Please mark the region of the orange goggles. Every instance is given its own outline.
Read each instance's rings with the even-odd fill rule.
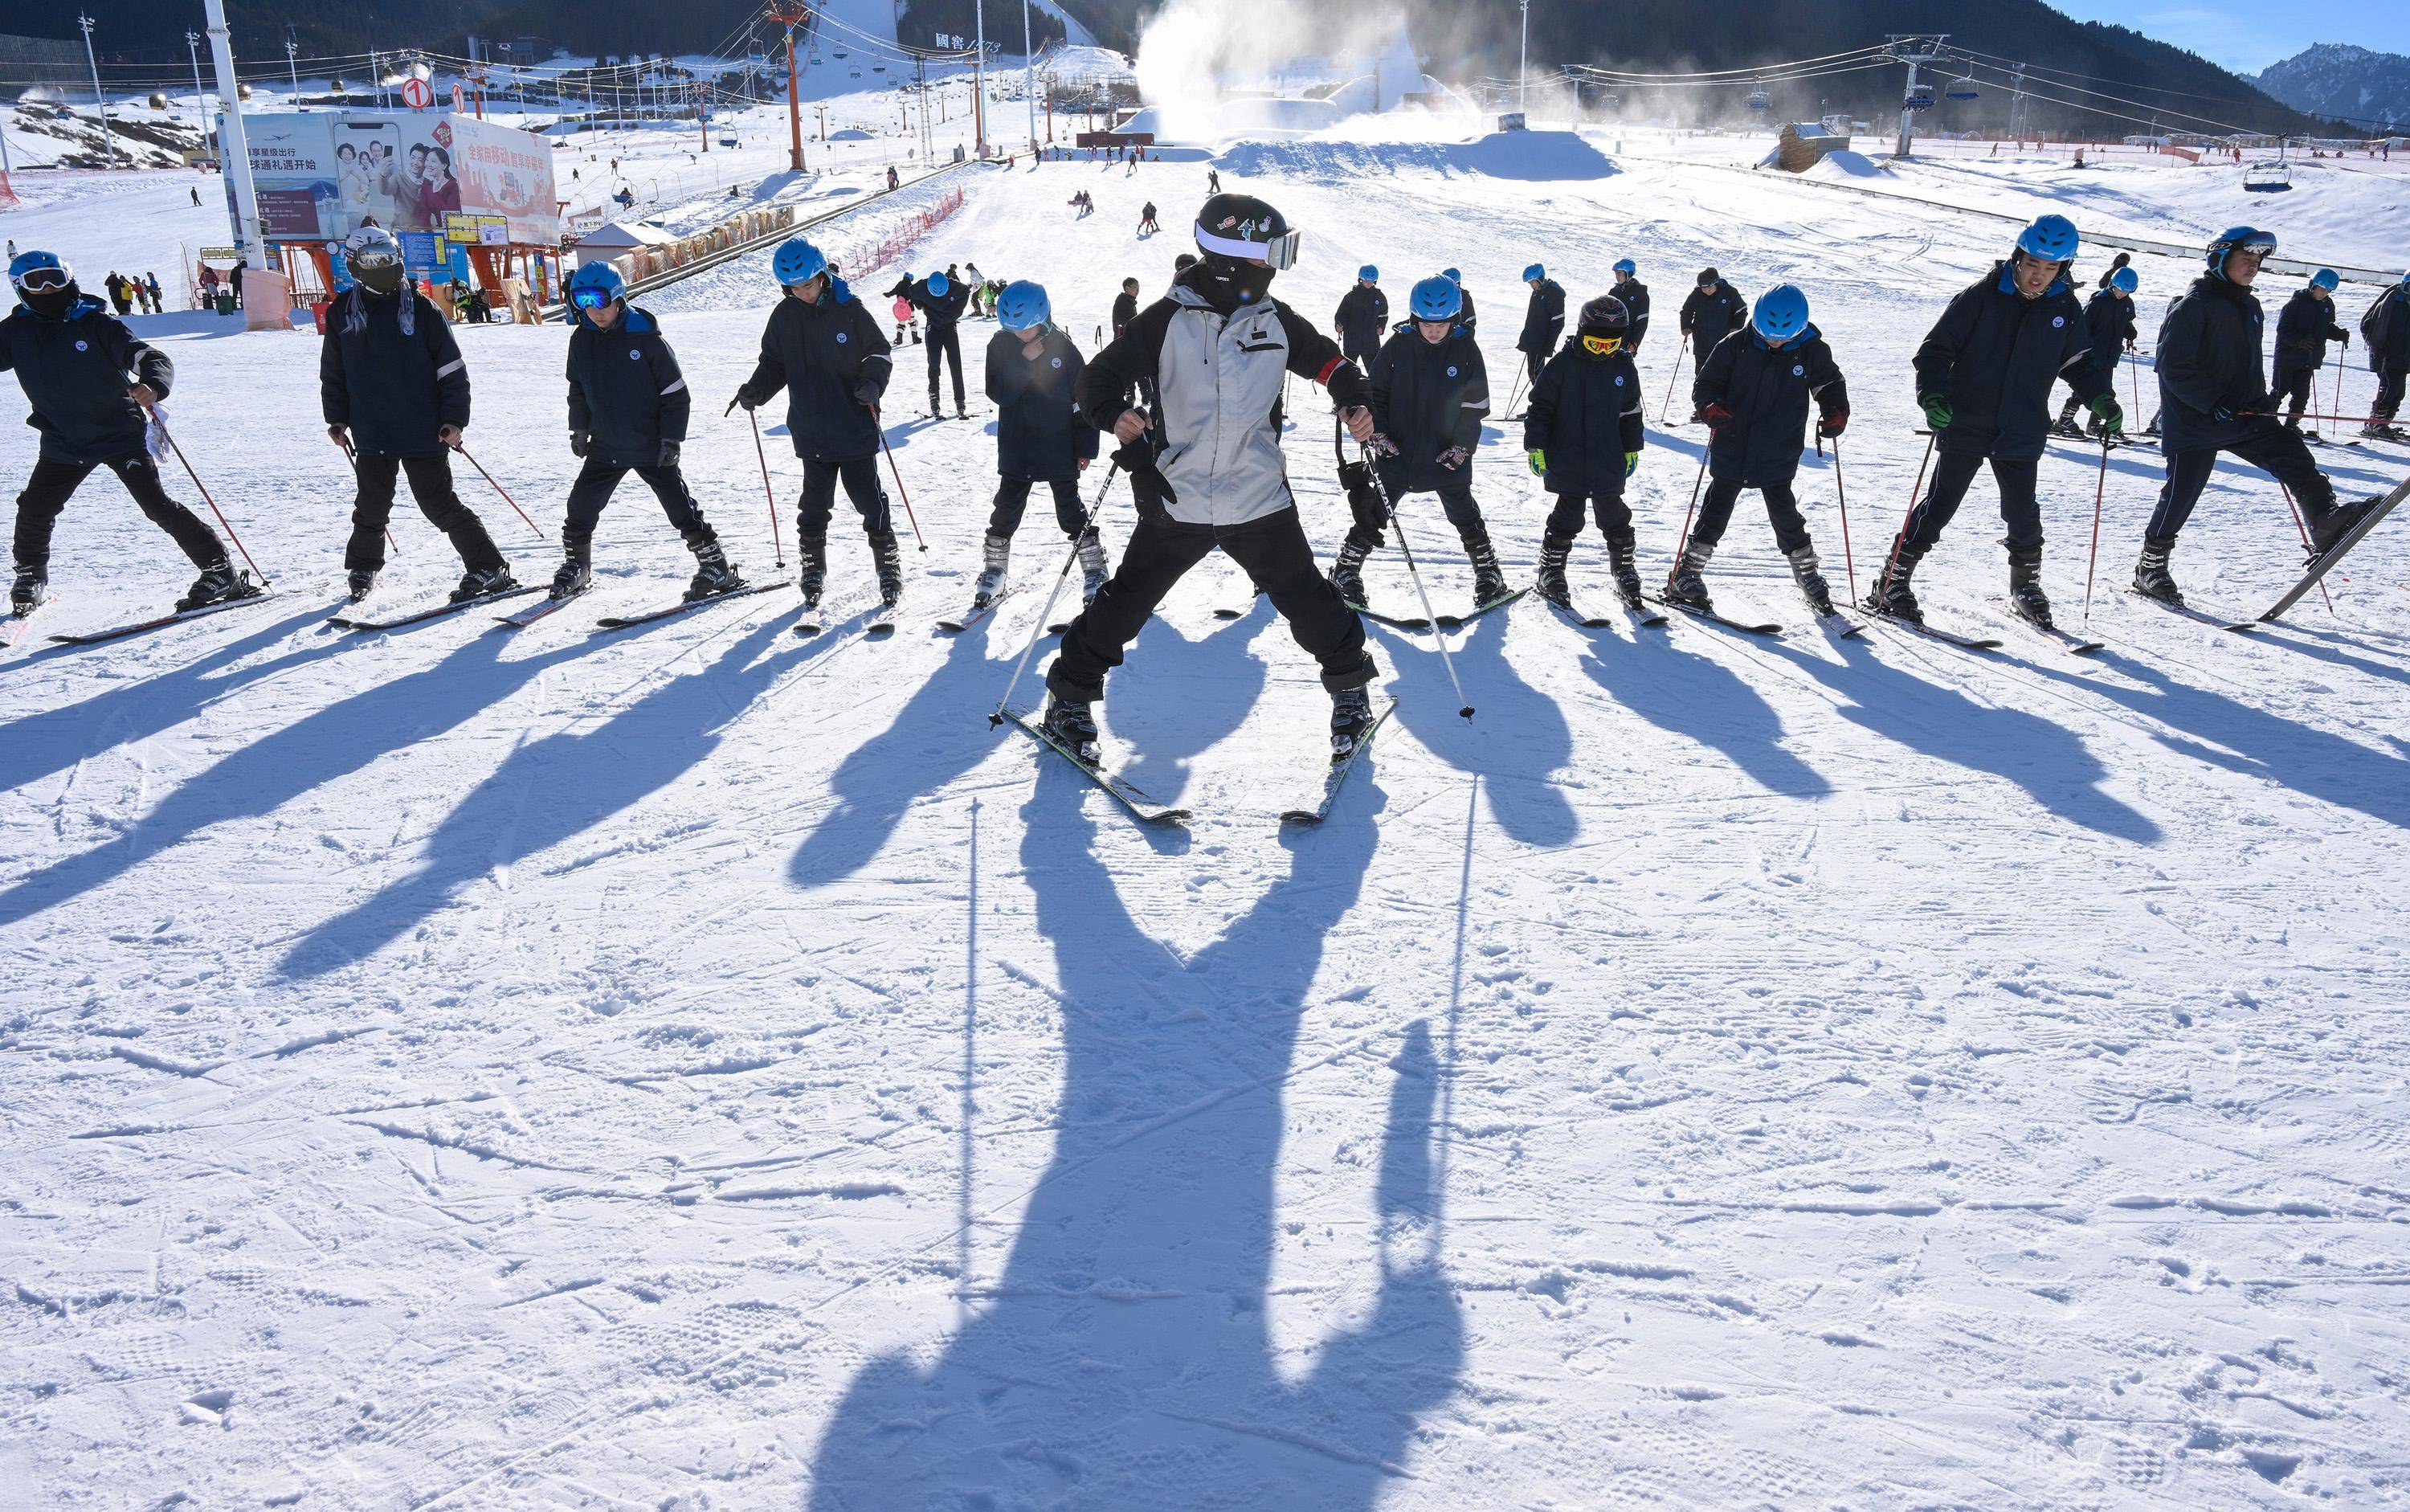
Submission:
[[[1623,339],[1619,337],[1583,336],[1580,341],[1585,350],[1596,356],[1613,355],[1623,347]]]

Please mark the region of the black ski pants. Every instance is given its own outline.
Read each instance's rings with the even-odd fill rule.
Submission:
[[[395,502],[397,476],[406,472],[413,496],[426,518],[450,539],[468,572],[488,572],[502,567],[505,561],[478,516],[457,498],[447,452],[400,457],[362,452],[356,458],[356,488],[352,531],[343,560],[347,571],[379,572],[385,561],[385,531]]]
[[[2040,551],[2043,542],[2037,494],[2039,458],[2013,459],[1985,457],[1981,452],[1940,450],[1926,493],[1913,505],[1902,529],[1901,542],[1909,550],[1928,551],[1938,541],[1962,503],[1976,474],[1988,460],[1999,492],[2001,516],[2007,529],[2008,548],[2012,554]]]
[[[1724,472],[1712,473],[1689,540],[1712,547],[1720,542],[1744,485],[1738,469]],[[1765,481],[1756,486],[1763,498],[1778,547],[1785,555],[1812,544],[1789,478]]]
[[[841,477],[849,502],[863,517],[865,533],[876,539],[893,533],[889,501],[878,484],[876,456],[836,462],[805,459],[805,479],[798,507],[797,529],[800,536],[809,539],[825,537],[832,516],[836,486]]]
[[[1190,524],[1152,512],[1141,515],[1114,574],[1067,631],[1047,679],[1049,690],[1069,703],[1101,699],[1106,674],[1124,661],[1124,648],[1139,635],[1152,613],[1179,579],[1218,547],[1234,559],[1286,621],[1298,645],[1320,662],[1325,688],[1336,692],[1366,685],[1376,670],[1366,651],[1363,624],[1319,571],[1294,505],[1235,526]]]
[[[1569,493],[1555,495],[1555,502],[1547,517],[1544,533],[1546,542],[1561,545],[1572,542],[1581,531],[1587,501],[1589,512],[1603,535],[1610,541],[1633,536],[1633,516],[1620,493],[1599,492],[1590,494]]]
[[[2280,401],[2286,413],[2287,427],[2297,428],[2299,420],[2314,397],[2313,385],[2317,369],[2312,368],[2280,367],[2275,370],[2270,407],[2274,408]]]
[[[941,359],[951,361],[954,405],[958,412],[965,409],[965,392],[958,327],[955,323],[931,324],[924,345],[927,354],[929,394],[933,412],[939,406]]]
[[[2380,372],[2378,395],[2372,411],[2373,416],[2381,421],[2390,421],[2397,415],[2404,397],[2405,381],[2410,379],[2410,371],[2393,370]]]
[[[54,524],[71,496],[96,467],[106,465],[116,474],[147,518],[168,533],[196,568],[212,566],[226,560],[226,550],[207,524],[188,508],[166,495],[153,458],[138,452],[102,463],[66,461],[45,458],[37,460],[18,501],[13,540],[14,560],[21,566],[47,569]]]
[[[2172,540],[2184,527],[2209,481],[2220,451],[2229,451],[2274,476],[2289,490],[2312,523],[2321,518],[2333,507],[2332,485],[2319,470],[2301,435],[2273,419],[2261,419],[2236,441],[2220,447],[2203,447],[2174,453],[2167,458],[2167,478],[2145,534],[2153,540]]]
[[[562,532],[565,549],[585,557],[600,517],[619,483],[631,470],[655,493],[669,521],[691,547],[717,539],[685,484],[680,468],[641,466],[588,457],[571,490]]]
[[[1001,476],[987,531],[988,535],[1008,538],[1015,534],[1022,521],[1035,482],[1029,479]],[[1085,520],[1085,507],[1081,497],[1077,477],[1045,480],[1051,491],[1058,525],[1067,536],[1078,536]]]
[[[1468,553],[1489,543],[1486,522],[1471,488],[1470,464],[1445,475],[1435,490],[1446,518],[1456,530]],[[1383,485],[1390,500],[1401,509],[1409,494],[1406,488],[1407,471],[1403,461],[1392,458],[1377,464]],[[1370,544],[1378,545],[1377,537]]]

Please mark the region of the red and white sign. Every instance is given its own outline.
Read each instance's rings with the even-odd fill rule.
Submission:
[[[400,93],[403,102],[412,109],[425,109],[433,102],[433,92],[426,80],[409,79],[403,81],[400,87]]]
[[[467,108],[462,85],[456,80],[450,87],[450,94],[452,109],[456,113],[465,112]]]

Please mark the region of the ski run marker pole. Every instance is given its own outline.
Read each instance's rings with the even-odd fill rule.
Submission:
[[[1388,523],[1397,532],[1401,552],[1427,618],[1433,624],[1435,642],[1445,671],[1459,702],[1459,716],[1470,721],[1474,716],[1474,706],[1467,700],[1449,656],[1445,632],[1437,628],[1437,618],[1419,574],[1399,514],[1378,472],[1371,444],[1364,444],[1363,457],[1376,491],[1387,514]]]
[[[538,536],[540,540],[549,541],[550,537],[539,527],[480,463],[469,453],[462,443],[457,441],[451,443],[454,450],[458,451],[521,517]]]
[[[1083,516],[1081,530],[1072,537],[1072,544],[1039,617],[1036,620],[1029,638],[995,709],[989,717],[991,728],[999,728],[1007,717],[1009,700],[1034,654],[1037,644],[1052,618],[1054,605],[1076,560],[1081,544],[1095,527],[1096,518],[1120,469],[1116,459],[1110,467],[1094,502],[1089,505]]]
[[[766,452],[763,445],[757,414],[748,409],[748,419],[751,423],[764,487],[765,497],[774,536],[774,546],[777,556],[777,569],[783,571],[783,546],[779,528],[777,508],[766,462]]]
[[[878,425],[881,444],[909,522],[915,532],[920,551],[925,553],[929,548],[909,502],[908,492],[905,487],[889,445],[883,425]],[[878,424],[877,406],[866,404],[875,425]]]
[[[214,515],[254,574],[265,587],[269,581],[258,567],[191,465],[155,408],[149,408],[151,422],[158,427],[162,438],[166,440]]]

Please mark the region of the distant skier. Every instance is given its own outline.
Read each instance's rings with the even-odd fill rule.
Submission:
[[[2156,359],[2162,398],[2166,481],[2149,524],[2133,580],[2136,591],[2174,604],[2184,603],[2169,563],[2177,537],[2208,482],[2220,452],[2230,452],[2274,476],[2292,495],[2304,517],[2315,555],[2330,549],[2377,501],[2338,504],[2331,483],[2316,466],[2301,436],[2274,418],[2262,364],[2263,314],[2251,288],[2265,256],[2276,249],[2275,236],[2249,226],[2235,226],[2208,244],[2205,271],[2170,311],[2159,332]]]
[[[1113,301],[1110,311],[1111,328],[1113,339],[1118,339],[1138,313],[1138,298],[1140,287],[1139,279],[1129,277],[1123,280],[1120,290]]]
[[[1919,406],[1937,437],[1938,459],[1925,495],[1914,502],[1865,605],[1873,611],[1921,623],[1910,575],[1956,513],[1978,470],[1988,462],[1998,487],[2010,564],[2010,594],[2020,614],[2047,626],[2050,608],[2040,581],[2043,539],[2036,487],[2050,422],[2048,403],[2054,382],[2068,377],[2112,438],[2122,433],[2124,417],[2107,376],[2092,371],[2086,324],[2066,270],[2081,246],[2076,227],[2063,216],[2045,214],[2020,232],[2010,256],[1955,297],[1924,340],[1913,359]]]
[[[1612,269],[1616,281],[1612,293],[1629,314],[1630,333],[1623,341],[1623,350],[1635,363],[1648,331],[1649,316],[1649,293],[1646,285],[1636,278],[1636,263],[1630,257],[1617,260]]]
[[[1209,196],[1222,193],[1218,169],[1209,168],[1207,190]]]
[[[1154,202],[1149,200],[1143,206],[1138,231],[1140,236],[1153,234],[1160,230],[1156,218],[1157,209]]]
[[[2367,438],[2398,441],[2410,440],[2410,435],[2393,424],[2404,397],[2405,381],[2410,381],[2410,270],[2405,270],[2396,284],[2382,293],[2359,323],[2369,367],[2379,377],[2379,390],[2361,435]]]
[[[1379,269],[1368,264],[1358,269],[1356,282],[1343,297],[1333,315],[1333,327],[1344,356],[1367,367],[1378,352],[1387,333],[1389,307],[1385,294],[1378,285]]]
[[[55,522],[72,495],[95,468],[105,466],[117,475],[146,518],[168,533],[200,574],[177,607],[182,610],[256,595],[263,590],[231,567],[225,545],[197,515],[167,495],[146,443],[147,410],[166,398],[175,379],[168,356],[136,337],[99,299],[81,292],[66,261],[47,251],[32,250],[11,257],[7,272],[19,302],[0,322],[0,370],[14,371],[31,408],[27,422],[39,435],[37,457],[17,502],[11,612],[29,616],[47,597],[47,574]]]
[[[2133,297],[2139,286],[2139,276],[2129,268],[2112,270],[2105,285],[2089,299],[2084,310],[2090,347],[2084,363],[2067,380],[2069,389],[2053,433],[2080,440],[2086,433],[2076,426],[2073,414],[2083,401],[2083,394],[2103,384],[2113,393],[2121,354],[2132,348],[2137,333]],[[2095,437],[2101,433],[2102,421],[2095,415],[2091,428]]]
[[[353,448],[357,489],[344,563],[353,600],[366,598],[383,566],[398,474],[406,473],[413,497],[428,521],[446,534],[463,563],[463,575],[451,597],[459,603],[501,592],[518,586],[480,517],[457,498],[448,459],[470,421],[472,393],[465,363],[441,309],[407,283],[400,244],[383,228],[362,227],[347,238],[342,254],[355,286],[336,296],[327,311],[320,365],[321,413],[334,443]]]
[[[975,587],[973,607],[985,607],[1002,591],[1009,570],[1011,539],[1021,524],[1033,486],[1044,482],[1051,491],[1058,525],[1075,543],[1083,576],[1083,601],[1092,600],[1106,579],[1109,568],[1099,535],[1086,516],[1078,481],[1098,452],[1098,430],[1080,416],[1075,399],[1085,362],[1070,336],[1051,323],[1051,302],[1042,284],[1022,280],[1007,286],[997,305],[1000,329],[991,341],[985,358],[985,392],[997,410],[997,463],[1000,479],[983,543],[982,570]]]
[[[1778,548],[1789,562],[1800,591],[1818,616],[1836,612],[1792,487],[1806,437],[1811,399],[1820,413],[1816,434],[1828,438],[1841,433],[1851,414],[1844,380],[1820,331],[1810,321],[1808,300],[1794,285],[1778,284],[1758,298],[1749,327],[1729,334],[1713,349],[1693,384],[1693,403],[1710,428],[1708,488],[1669,577],[1664,596],[1670,603],[1713,611],[1703,576],[1743,488],[1756,487],[1764,501]]]
[[[1575,336],[1539,371],[1524,422],[1523,444],[1530,468],[1556,501],[1546,523],[1535,591],[1560,605],[1571,608],[1566,571],[1573,544],[1581,531],[1586,502],[1607,545],[1612,577],[1619,602],[1635,610],[1642,604],[1632,516],[1623,497],[1627,480],[1635,472],[1645,443],[1639,378],[1628,347],[1631,316],[1618,296],[1604,294],[1587,302],[1579,311]]]
[[[577,267],[565,284],[570,316],[574,324],[567,357],[567,401],[572,450],[584,463],[569,497],[561,532],[565,557],[549,591],[557,601],[583,592],[590,584],[591,540],[597,523],[617,487],[632,469],[653,492],[698,564],[685,596],[692,601],[744,587],[686,484],[679,463],[691,409],[688,385],[655,317],[627,303],[624,280],[609,263],[594,262]]]
[[[1206,201],[1194,231],[1204,258],[1090,363],[1079,386],[1081,408],[1092,425],[1114,431],[1140,515],[1118,569],[1067,632],[1048,675],[1047,730],[1057,739],[1092,756],[1097,735],[1092,711],[1108,674],[1178,578],[1218,547],[1231,556],[1283,615],[1301,647],[1317,660],[1332,700],[1331,734],[1334,760],[1351,752],[1373,722],[1367,686],[1376,674],[1360,622],[1317,569],[1286,480],[1276,414],[1285,371],[1327,386],[1349,430],[1360,442],[1373,433],[1362,379],[1331,341],[1269,294],[1275,273],[1294,266],[1300,238],[1275,208],[1252,196],[1225,194]],[[1125,408],[1123,397],[1143,376],[1158,381],[1161,400],[1153,416]]]
[[[2347,352],[2350,335],[2337,323],[2332,297],[2340,277],[2330,269],[2321,269],[2287,302],[2280,314],[2275,345],[2273,396],[2285,401],[2287,429],[2296,429],[2311,398],[2315,377],[2324,366],[2329,341],[2340,342]],[[2317,442],[2318,434],[2314,430],[2302,433],[2305,441]]]
[[[1695,364],[1703,369],[1707,356],[1726,336],[1747,325],[1750,306],[1741,293],[1723,280],[1715,268],[1701,270],[1694,289],[1685,301],[1679,316],[1679,329],[1690,337]]]
[[[1525,319],[1516,342],[1516,350],[1523,356],[1526,374],[1533,378],[1556,350],[1565,324],[1565,293],[1561,284],[1546,276],[1545,266],[1536,262],[1523,269],[1523,278],[1530,291]]]
[[[892,373],[890,349],[876,319],[841,281],[830,276],[826,258],[812,243],[799,237],[788,240],[773,256],[773,272],[783,292],[765,324],[759,360],[730,405],[752,411],[784,389],[788,395],[788,426],[805,477],[797,513],[799,587],[806,606],[817,608],[824,589],[827,560],[826,536],[837,484],[841,479],[872,549],[881,601],[892,607],[903,592],[900,548],[876,468],[882,443],[878,409]]]
[[[1477,314],[1474,298],[1470,291],[1464,288],[1461,273],[1458,269],[1452,267],[1444,269],[1440,276],[1458,285],[1461,302],[1455,323],[1470,333],[1477,333]]]
[[[1420,280],[1410,292],[1410,318],[1401,324],[1371,365],[1368,390],[1375,430],[1369,443],[1380,480],[1393,509],[1409,494],[1435,491],[1474,569],[1474,603],[1485,606],[1506,595],[1505,579],[1472,487],[1472,462],[1489,407],[1485,363],[1472,334],[1456,322],[1462,301],[1460,286],[1444,276]],[[1360,566],[1380,539],[1358,523],[1343,543],[1329,574],[1343,599],[1364,603]]]
[[[927,353],[929,400],[932,418],[944,418],[939,400],[941,370],[951,362],[956,418],[966,418],[966,402],[958,327],[971,292],[967,285],[943,272],[934,272],[913,285],[907,296],[925,319],[927,329],[924,345]]]

